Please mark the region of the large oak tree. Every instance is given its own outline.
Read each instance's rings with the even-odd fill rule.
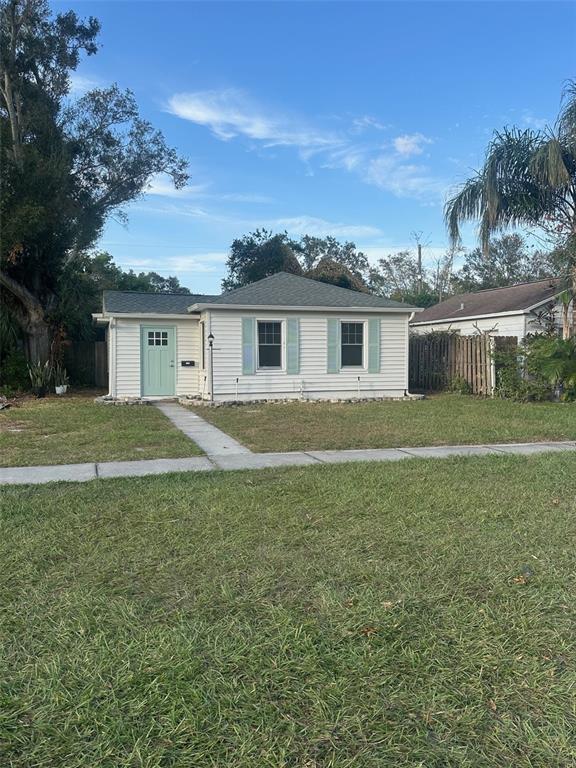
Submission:
[[[186,162],[168,147],[162,134],[140,117],[133,93],[114,86],[92,90],[76,101],[70,100],[70,78],[83,56],[96,54],[99,23],[94,17],[82,22],[73,11],[53,16],[45,0],[0,0],[0,158],[2,191],[0,253],[0,297],[2,312],[14,315],[27,335],[29,358],[47,360],[64,284],[69,284],[69,268],[75,257],[96,242],[109,216],[123,217],[123,206],[142,195],[154,173],[168,173],[178,188],[187,182]]]

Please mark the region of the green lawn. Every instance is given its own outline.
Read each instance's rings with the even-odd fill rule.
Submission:
[[[0,764],[16,768],[166,768],[497,768],[567,768],[576,764],[576,601],[576,459],[571,453],[533,457],[496,457],[314,467],[239,473],[192,474],[43,487],[5,488],[0,496],[0,639],[3,643],[0,674]]]
[[[27,399],[20,406],[0,411],[0,466],[23,466],[153,458],[184,457],[200,453],[198,447],[173,426],[163,414],[152,406],[113,406],[94,403],[94,395],[76,394],[61,398],[53,397],[39,400]]]
[[[576,404],[542,403],[523,404],[497,399],[492,400],[458,395],[437,395],[424,400],[407,402],[334,403],[295,402],[195,408],[196,412],[255,451],[278,451],[398,447],[554,440],[576,440]]]

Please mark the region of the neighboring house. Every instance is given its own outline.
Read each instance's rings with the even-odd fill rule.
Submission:
[[[520,342],[527,334],[545,330],[547,317],[552,313],[558,332],[562,333],[562,302],[558,299],[563,290],[559,279],[548,279],[453,296],[444,301],[425,310],[411,321],[410,330],[416,333],[427,333],[431,331],[458,331],[462,335],[473,335],[483,331],[500,336],[516,336]],[[572,312],[570,308],[569,321],[572,324]]]
[[[408,322],[415,309],[406,304],[285,273],[279,273],[221,296],[104,291],[103,312],[95,317],[97,323],[107,325],[110,395],[115,398],[188,396],[217,401],[299,398],[328,399],[402,397],[408,390]]]

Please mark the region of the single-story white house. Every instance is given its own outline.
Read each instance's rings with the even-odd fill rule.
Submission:
[[[409,318],[417,309],[400,302],[286,273],[279,273],[220,296],[104,291],[102,313],[94,316],[97,323],[105,325],[108,345],[109,395],[114,398],[152,398],[186,396],[221,402],[228,401],[274,399],[330,399],[404,397],[408,389]]]
[[[558,297],[564,292],[560,279],[552,278],[499,288],[452,296],[444,301],[428,308],[413,318],[410,324],[410,330],[415,333],[428,333],[432,331],[457,331],[462,335],[470,336],[480,332],[498,336],[516,336],[519,342],[528,334],[544,331],[546,324],[546,315],[552,311],[558,332],[562,332],[562,303]],[[568,320],[572,324],[572,310],[570,306]]]

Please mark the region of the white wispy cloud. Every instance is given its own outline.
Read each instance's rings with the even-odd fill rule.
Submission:
[[[222,272],[222,266],[225,262],[227,258],[227,253],[223,251],[210,252],[195,254],[191,256],[185,255],[169,257],[164,261],[169,270],[185,273],[203,272],[201,273]]]
[[[197,253],[193,255],[183,255],[148,258],[139,258],[127,257],[118,259],[118,263],[125,269],[132,269],[138,271],[154,271],[164,275],[170,275],[176,273],[185,274],[222,272],[222,266],[227,258],[227,253],[223,251],[210,251]]]
[[[423,200],[427,198],[438,203],[444,186],[442,180],[438,179],[428,165],[414,163],[410,158],[423,154],[426,146],[432,144],[432,139],[419,132],[401,134],[383,143],[370,143],[364,131],[383,131],[390,128],[369,114],[348,120],[346,128],[336,132],[317,127],[308,121],[280,114],[255,103],[243,92],[235,89],[218,90],[200,91],[175,94],[169,100],[167,109],[178,117],[206,127],[221,140],[229,141],[235,138],[244,138],[267,147],[282,146],[295,148],[306,167],[306,175],[314,175],[315,167],[342,169],[357,176],[364,182],[385,190],[398,197],[411,197]]]
[[[150,195],[156,196],[176,198],[197,197],[206,191],[207,185],[203,184],[193,185],[189,185],[179,189],[175,187],[170,177],[164,174],[156,174],[150,181],[147,188],[146,193]]]
[[[70,93],[74,96],[80,97],[89,91],[97,88],[101,88],[103,84],[101,80],[94,76],[82,75],[76,72],[72,72],[70,76]]]
[[[352,122],[352,131],[355,133],[360,133],[370,129],[381,131],[387,130],[390,126],[382,122],[376,118],[369,115],[365,115],[363,116],[354,118]]]
[[[433,198],[440,202],[443,193],[446,188],[445,182],[441,179],[436,177],[428,166],[424,165],[404,162],[396,155],[388,153],[383,153],[367,161],[364,171],[364,177],[365,181],[379,188],[390,192],[398,197]]]
[[[223,201],[239,202],[244,203],[267,204],[275,202],[274,198],[266,195],[247,193],[224,193],[212,195],[210,196]]]
[[[424,146],[432,143],[432,140],[420,133],[416,133],[412,134],[404,134],[395,138],[393,142],[395,150],[401,155],[407,157],[415,155],[421,155],[424,151]]]
[[[285,115],[275,114],[255,104],[241,91],[234,89],[228,89],[220,91],[199,91],[174,94],[168,101],[168,110],[176,116],[207,127],[220,139],[227,140],[240,136],[263,142],[268,146],[294,146],[302,148],[317,148],[333,146],[341,141],[336,135],[322,131]]]
[[[157,174],[150,180],[145,194],[160,197],[174,198],[182,200],[189,198],[197,198],[244,203],[265,204],[274,202],[273,198],[269,196],[255,193],[232,192],[228,193],[224,192],[220,193],[210,191],[211,184],[207,183],[202,184],[188,185],[180,189],[176,189],[170,177],[165,174]]]
[[[550,121],[545,118],[535,115],[529,110],[523,110],[521,117],[521,122],[524,127],[531,128],[537,130],[544,130],[550,125]]]
[[[305,215],[275,219],[265,223],[266,228],[277,230],[286,230],[289,234],[297,236],[307,234],[320,237],[331,235],[335,237],[345,237],[354,238],[379,236],[382,230],[372,226],[339,222],[334,222],[321,218]]]
[[[325,166],[333,168],[342,168],[359,176],[365,183],[375,186],[392,194],[397,197],[407,197],[438,204],[442,201],[447,186],[445,181],[432,171],[428,165],[411,161],[393,145],[386,144],[376,149],[355,145],[330,153],[325,160]]]

